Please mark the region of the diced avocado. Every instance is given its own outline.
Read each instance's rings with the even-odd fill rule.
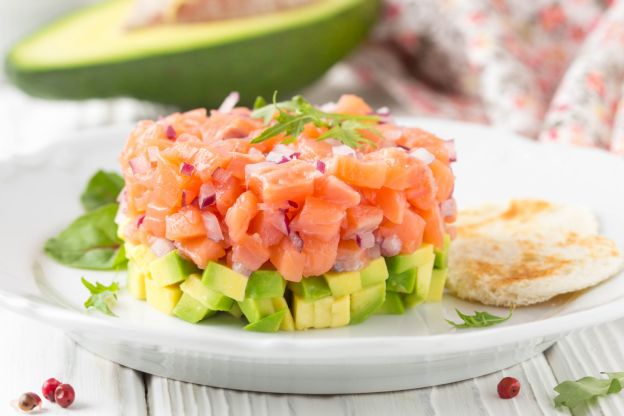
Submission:
[[[128,290],[133,297],[139,300],[144,300],[146,295],[145,294],[145,274],[141,268],[132,260],[130,260],[127,265],[127,286]]]
[[[352,271],[350,272],[334,272],[326,273],[324,276],[331,291],[332,295],[336,297],[350,294],[358,291],[362,289],[362,285],[360,273],[356,271]]]
[[[351,294],[350,305],[350,324],[356,324],[365,320],[379,308],[384,303],[386,294],[386,286],[383,282],[375,285],[365,288],[360,291]]]
[[[185,293],[188,294],[200,302],[209,309],[217,311],[228,311],[233,306],[234,300],[202,284],[201,276],[197,274],[192,274],[180,285],[180,289]]]
[[[240,319],[241,318],[243,314],[237,302],[233,302],[231,308],[226,312],[229,314],[238,319]]]
[[[406,307],[410,307],[423,302],[428,298],[432,274],[435,257],[432,251],[427,262],[417,268],[416,279],[416,284],[413,293],[403,295],[403,300]]]
[[[305,277],[299,282],[289,282],[288,285],[289,289],[295,294],[307,300],[313,301],[319,299],[332,295],[332,293],[325,278],[321,276],[316,277]]]
[[[308,301],[297,295],[293,295],[293,311],[295,323],[295,328],[298,330],[302,330],[314,327],[314,301]]]
[[[385,260],[383,257],[379,257],[368,264],[364,269],[360,270],[361,282],[362,287],[366,287],[378,283],[380,283],[388,279],[389,275]]]
[[[387,267],[390,274],[398,274],[419,266],[427,262],[434,249],[433,245],[429,244],[423,244],[419,249],[410,254],[393,256],[386,258]]]
[[[150,262],[149,266],[149,270],[152,280],[160,286],[163,287],[182,282],[192,273],[197,273],[198,271],[194,264],[182,258],[175,249],[174,250],[165,255]]]
[[[134,261],[133,262],[146,273],[149,269],[149,264],[158,258],[151,250],[147,245],[141,244],[133,244],[125,241],[124,245],[127,259]]]
[[[260,332],[277,332],[280,328],[283,321],[288,311],[287,309],[283,309],[278,311],[255,322],[253,322],[244,327],[245,330]]]
[[[432,272],[431,282],[428,296],[426,300],[428,302],[440,302],[442,299],[445,284],[448,274],[448,269],[434,269]]]
[[[317,329],[330,327],[332,323],[332,307],[334,300],[332,296],[324,298],[314,301],[314,325],[313,327]]]
[[[434,251],[435,253],[435,260],[434,267],[437,269],[446,269],[448,266],[448,256],[451,240],[449,235],[445,233],[442,251],[436,248]]]
[[[416,267],[400,273],[391,273],[386,283],[388,291],[394,292],[405,293],[412,293],[416,283],[417,269]]]
[[[272,299],[272,303],[276,311],[286,310],[284,317],[281,324],[280,329],[286,331],[294,331],[294,320],[292,316],[291,312],[286,301],[284,297],[277,297]]]
[[[209,262],[203,274],[202,281],[204,285],[237,301],[243,301],[245,298],[245,291],[249,278],[241,274],[234,271],[228,267],[215,262]]]
[[[345,295],[334,299],[331,309],[331,327],[339,327],[348,325],[350,321],[350,295]]]
[[[182,295],[182,292],[178,286],[174,285],[162,287],[152,279],[145,279],[146,299],[148,304],[166,314],[172,314],[172,312]]]
[[[404,314],[405,308],[400,293],[387,291],[386,294],[386,298],[384,302],[381,306],[376,312],[378,314]]]
[[[179,318],[191,323],[196,323],[202,320],[208,316],[213,316],[216,312],[209,309],[203,304],[188,294],[184,292],[173,310],[173,314]]]
[[[270,315],[276,312],[271,299],[253,299],[249,298],[238,302],[239,307],[247,319],[251,323],[256,322],[269,315]]]
[[[246,286],[245,298],[253,298],[257,299],[283,297],[286,285],[286,282],[278,272],[274,270],[257,270],[250,275],[248,282]]]
[[[380,2],[375,0],[346,0],[314,1],[294,8],[280,7],[278,11],[223,20],[187,23],[168,22],[171,11],[190,3],[186,1],[165,2],[147,1],[150,9],[142,10],[149,26],[129,29],[129,19],[137,2],[129,0],[110,0],[75,12],[37,31],[18,43],[12,50],[6,61],[8,75],[11,80],[30,94],[49,98],[80,99],[98,97],[129,96],[144,100],[158,101],[186,108],[209,107],[216,108],[229,91],[238,90],[248,105],[258,95],[270,96],[276,87],[282,92],[298,91],[319,77],[365,38],[380,11]],[[206,7],[235,9],[238,3],[209,1]],[[151,24],[149,10],[159,10],[159,5],[167,6],[153,16],[164,17],[165,24]]]

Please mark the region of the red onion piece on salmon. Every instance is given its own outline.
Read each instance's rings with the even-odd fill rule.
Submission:
[[[207,234],[209,239],[215,242],[221,242],[224,238],[223,234],[218,218],[211,212],[207,211],[202,213],[202,217]]]
[[[435,160],[435,156],[425,148],[418,148],[409,152],[409,156],[415,159],[419,160],[427,165],[431,163]]]
[[[295,249],[300,252],[303,250],[303,245],[304,243],[302,239],[299,234],[300,233],[295,232],[291,232],[289,236],[290,239]]]
[[[151,164],[144,155],[140,155],[130,160],[129,163],[132,170],[133,174],[143,174],[148,172],[151,168]]]
[[[298,208],[299,207],[298,203],[294,202],[296,201],[288,200],[287,202],[290,206],[294,208]]]
[[[356,156],[356,153],[354,149],[346,145],[340,145],[332,147],[332,151],[333,155],[352,156]]]
[[[457,213],[457,207],[456,202],[453,197],[440,204],[440,213],[443,218],[448,218],[455,217]]]
[[[200,187],[198,204],[200,209],[204,209],[209,206],[216,204],[216,192],[214,188],[211,184],[205,183]]]
[[[452,140],[443,141],[446,148],[450,162],[455,162],[457,161],[457,157],[455,141],[455,140],[450,139]]]
[[[191,176],[193,173],[195,169],[194,166],[185,162],[183,162],[180,168],[180,173],[186,176]]]
[[[238,102],[239,102],[240,96],[238,92],[231,92],[224,100],[222,104],[220,106],[218,110],[220,112],[224,113],[228,113],[232,111],[235,107]]]
[[[402,246],[402,242],[397,235],[393,235],[385,238],[381,244],[381,254],[384,256],[394,256],[400,253]]]
[[[173,242],[167,239],[163,238],[154,238],[150,246],[151,251],[158,257],[162,257],[175,249]]]
[[[359,247],[365,249],[372,248],[375,244],[375,237],[373,233],[371,232],[365,232],[356,235],[356,241]]]
[[[141,226],[144,221],[145,217],[145,215],[142,215],[138,217],[137,222],[137,228]]]
[[[168,125],[165,132],[166,136],[169,140],[175,140],[177,137],[177,133],[173,126],[172,125]]]
[[[279,231],[286,236],[288,236],[290,232],[289,222],[290,222],[286,214],[286,210],[281,210],[280,208],[279,213],[279,220],[276,221],[274,225],[278,230]]]
[[[326,169],[326,165],[323,161],[319,160],[317,160],[316,163],[316,168],[319,172],[324,174]]]

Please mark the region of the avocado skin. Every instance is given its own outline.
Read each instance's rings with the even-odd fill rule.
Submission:
[[[251,105],[258,94],[269,98],[277,89],[281,96],[287,96],[315,80],[349,52],[365,37],[375,20],[380,4],[378,0],[365,0],[355,6],[345,10],[326,20],[313,22],[283,31],[182,52],[166,53],[121,61],[60,69],[23,70],[13,63],[10,53],[4,66],[9,80],[28,94],[44,98],[81,99],[129,96],[141,99],[176,105],[184,109],[200,107],[216,108],[230,91],[238,91],[241,95],[241,105]]]

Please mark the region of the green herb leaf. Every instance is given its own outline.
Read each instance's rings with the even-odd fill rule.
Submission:
[[[89,291],[91,295],[84,303],[84,307],[87,309],[92,308],[96,309],[105,314],[112,316],[117,316],[112,312],[111,308],[114,307],[117,301],[117,294],[119,290],[119,286],[117,282],[113,282],[111,285],[107,286],[97,282],[95,284],[88,282],[83,276],[81,280],[83,284]]]
[[[78,218],[57,236],[48,240],[44,247],[45,253],[64,265],[79,268],[101,270],[117,269],[123,267],[126,261],[122,240],[117,235],[117,226],[114,221],[118,208],[118,204],[109,204],[88,213]]]
[[[283,141],[287,143],[294,141],[303,131],[305,125],[311,123],[318,127],[325,127],[329,130],[321,136],[319,140],[331,138],[338,140],[346,145],[354,148],[366,144],[373,144],[375,143],[363,137],[359,131],[364,130],[375,131],[373,127],[379,120],[379,116],[357,116],[323,112],[301,96],[295,96],[290,101],[276,102],[276,94],[274,94],[273,103],[262,107],[255,107],[251,117],[262,119],[266,125],[275,119],[275,124],[271,125],[258,136],[252,140],[252,143],[259,143],[283,133],[287,136]],[[267,102],[263,99],[256,99],[256,105]]]
[[[99,170],[89,181],[86,188],[81,196],[81,203],[86,211],[92,211],[102,206],[115,202],[124,185],[124,181],[122,177],[116,173]]]
[[[622,385],[624,382],[624,372],[617,372],[613,373],[602,373],[607,375],[609,379],[601,379],[593,377],[584,377],[575,381],[568,380],[557,385],[554,389],[558,394],[554,401],[556,407],[564,406],[572,409],[583,404],[588,404],[594,401],[597,397],[609,394],[619,393],[622,389]]]
[[[505,317],[501,317],[491,314],[486,311],[483,312],[475,311],[474,315],[467,315],[456,309],[455,310],[464,323],[456,323],[447,319],[447,322],[456,328],[460,329],[469,328],[479,328],[492,326],[506,321],[512,317],[512,309],[510,309],[509,314]]]

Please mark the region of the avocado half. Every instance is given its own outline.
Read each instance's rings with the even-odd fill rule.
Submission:
[[[379,0],[320,0],[299,8],[259,16],[198,24],[171,25],[129,30],[124,27],[132,5],[132,0],[108,0],[103,3],[80,10],[32,34],[15,45],[6,59],[6,70],[10,80],[27,93],[38,97],[72,99],[125,96],[177,105],[184,108],[217,106],[230,91],[240,91],[243,104],[250,104],[257,95],[271,96],[275,89],[284,95],[311,83],[363,40],[374,22],[379,8]]]

